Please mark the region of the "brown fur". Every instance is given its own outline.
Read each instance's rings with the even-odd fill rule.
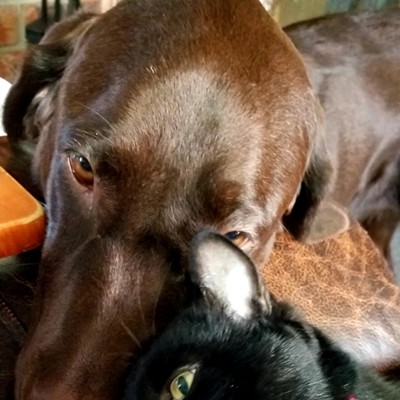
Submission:
[[[346,207],[350,207],[351,212],[367,230],[383,253],[388,256],[390,239],[400,220],[400,126],[400,9],[390,9],[377,12],[367,12],[352,14],[331,16],[294,25],[285,30],[303,56],[314,88],[318,94],[326,116],[326,143],[336,172],[331,199]]]
[[[327,191],[332,170],[323,145],[320,108],[312,93],[301,59],[288,39],[256,0],[214,0],[190,1],[149,0],[121,3],[103,16],[79,15],[52,28],[40,46],[29,53],[20,76],[11,91],[5,106],[5,123],[16,162],[27,149],[33,151],[32,179],[24,179],[31,189],[45,198],[48,212],[48,224],[39,277],[39,292],[35,309],[35,320],[17,366],[17,399],[113,399],[128,361],[148,339],[159,331],[184,302],[184,269],[188,244],[196,232],[208,227],[223,233],[237,230],[249,232],[251,239],[244,248],[259,266],[266,260],[283,216],[290,208],[301,184],[298,200],[285,219],[286,226],[298,239],[306,235],[319,203]],[[94,188],[88,189],[75,181],[68,164],[68,156],[79,153],[89,159],[95,173]]]

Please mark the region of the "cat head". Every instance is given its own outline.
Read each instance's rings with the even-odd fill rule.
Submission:
[[[247,256],[226,238],[211,232],[202,232],[194,240],[191,247],[190,264],[188,268],[189,278],[197,294],[195,299],[150,347],[148,351],[133,365],[129,374],[124,400],[234,400],[239,399],[268,400],[331,400],[350,399],[356,375],[355,369],[349,357],[338,349],[320,332],[297,317],[291,308],[275,301],[262,283],[255,267]]]

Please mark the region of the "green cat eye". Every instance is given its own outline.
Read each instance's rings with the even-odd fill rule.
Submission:
[[[189,393],[194,377],[195,370],[188,370],[182,372],[173,379],[170,385],[170,393],[173,400],[184,400]]]

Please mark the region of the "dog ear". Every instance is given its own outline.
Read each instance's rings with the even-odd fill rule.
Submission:
[[[230,317],[242,319],[250,319],[261,314],[269,314],[272,308],[272,304],[270,296],[262,282],[252,261],[237,247],[231,241],[216,233],[205,231],[198,234],[193,240],[190,252],[189,273],[192,283],[199,288],[207,303],[211,306],[215,303],[222,305],[224,310]]]
[[[323,114],[322,109],[319,104],[316,104],[317,114],[318,117],[314,127],[309,129],[314,130],[314,146],[312,150],[310,159],[298,194],[293,207],[288,214],[283,217],[283,223],[286,229],[297,239],[307,242],[313,242],[320,241],[340,233],[347,229],[350,224],[346,211],[341,207],[325,202],[331,190],[335,174],[329,153],[326,148],[324,136],[321,132],[324,132],[323,125]]]
[[[92,14],[80,13],[57,24],[50,28],[40,43],[28,50],[20,73],[8,94],[4,105],[3,118],[3,123],[13,154],[10,169],[23,184],[26,177],[21,176],[22,171],[29,171],[32,158],[36,144],[44,126],[50,120],[55,108],[55,95],[57,91],[57,83],[61,77],[71,55],[83,35],[89,28],[97,17]]]
[[[303,240],[309,244],[314,244],[339,234],[348,229],[350,225],[350,220],[346,209],[332,201],[322,201],[312,222],[307,237]]]

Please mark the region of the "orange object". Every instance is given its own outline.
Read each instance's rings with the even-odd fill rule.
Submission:
[[[43,209],[40,203],[32,196],[2,168],[0,166],[0,258],[13,255],[36,248],[42,244],[45,232],[45,218]]]

